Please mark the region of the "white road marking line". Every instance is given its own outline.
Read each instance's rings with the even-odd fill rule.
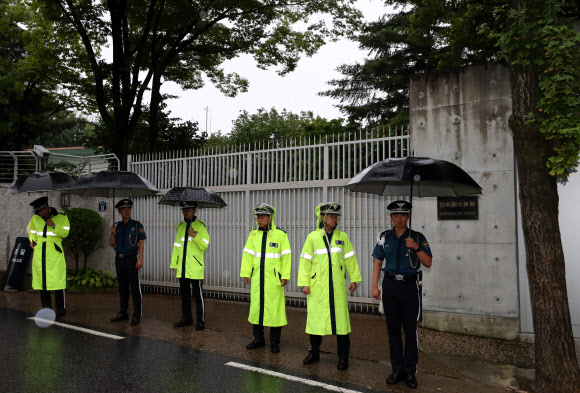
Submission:
[[[79,331],[86,333],[104,337],[112,339],[119,340],[125,339],[125,337],[109,334],[93,330],[75,326],[66,324],[59,322],[55,322],[48,320],[36,317],[30,317],[26,319],[32,320],[39,321],[66,328]]]
[[[312,386],[320,387],[327,390],[335,392],[348,393],[360,393],[360,392],[335,386],[320,382],[281,373],[269,370],[234,362],[229,362],[225,364],[225,365],[243,369],[245,370],[252,371],[276,377],[282,378],[288,380],[303,383]]]

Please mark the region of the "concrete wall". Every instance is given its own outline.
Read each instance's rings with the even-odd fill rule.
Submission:
[[[42,193],[29,193],[14,195],[3,195],[7,187],[0,187],[0,199],[4,213],[4,224],[0,228],[0,271],[5,271],[7,267],[16,237],[28,237],[26,230],[27,225],[33,213],[29,203],[43,195]],[[87,267],[104,271],[108,270],[115,275],[114,258],[114,253],[108,243],[109,237],[106,233],[101,242],[101,248],[92,254],[87,261]],[[99,212],[109,226],[113,221],[111,199],[101,198],[83,198],[73,195],[71,198],[71,208],[86,208],[97,211],[98,203],[102,200],[107,202],[107,211]],[[60,192],[52,192],[48,193],[50,206],[54,207],[59,211],[63,211],[60,205]],[[67,265],[70,269],[75,267],[73,255],[66,255]],[[82,260],[78,267],[84,267],[84,263]],[[115,210],[116,220],[120,219]]]
[[[453,162],[468,172],[483,189],[483,195],[479,197],[479,220],[438,221],[436,198],[414,199],[413,227],[425,234],[431,245],[434,256],[433,267],[425,272],[423,298],[425,311],[423,326],[448,331],[506,338],[515,338],[519,332],[518,272],[515,202],[516,198],[513,143],[507,124],[511,111],[511,93],[507,69],[496,64],[486,67],[472,67],[457,73],[435,73],[413,77],[410,87],[410,102],[411,148],[414,156],[436,158]]]

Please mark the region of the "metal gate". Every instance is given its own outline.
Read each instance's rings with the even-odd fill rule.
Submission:
[[[134,209],[133,217],[143,222],[146,229],[145,256],[146,260],[142,272],[142,284],[164,292],[173,291],[179,286],[174,272],[169,267],[176,224],[182,220],[181,209],[157,204],[163,194],[175,186],[205,187],[219,193],[229,206],[222,209],[199,209],[197,215],[207,226],[210,237],[210,246],[207,252],[204,288],[229,298],[246,298],[249,292],[239,275],[243,247],[253,223],[252,206],[259,202],[265,202],[277,207],[276,225],[288,233],[292,251],[292,277],[286,288],[286,296],[292,302],[302,303],[304,296],[296,285],[300,252],[308,233],[315,229],[315,207],[319,202],[332,201],[343,204],[343,213],[338,224],[348,235],[356,250],[363,281],[348,301],[361,308],[377,304],[372,297],[372,253],[378,232],[389,225],[385,207],[393,198],[351,192],[343,187],[350,178],[369,165],[386,158],[407,156],[410,141],[408,129],[381,131],[380,135],[369,136],[364,139],[312,141],[311,145],[301,140],[299,146],[289,144],[275,147],[259,146],[253,149],[231,148],[220,151],[179,152],[141,155],[129,157],[128,169],[145,177],[162,190],[161,195],[140,198]]]

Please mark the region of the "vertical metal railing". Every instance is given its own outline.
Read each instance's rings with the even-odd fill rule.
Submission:
[[[353,193],[343,187],[350,178],[369,165],[385,158],[407,156],[409,149],[409,135],[406,129],[356,140],[325,140],[299,146],[282,143],[282,147],[268,148],[261,146],[254,150],[231,148],[220,151],[205,151],[140,155],[130,157],[128,169],[146,177],[162,190],[161,195],[142,198],[135,206],[133,215],[144,223],[147,232],[146,253],[148,262],[143,269],[142,281],[145,285],[177,287],[178,283],[169,265],[176,223],[182,220],[180,209],[157,205],[163,193],[175,186],[204,187],[218,192],[229,205],[223,209],[198,209],[198,218],[206,223],[211,238],[210,247],[206,254],[206,289],[243,296],[249,292],[239,277],[239,268],[244,244],[254,221],[250,207],[259,202],[269,203],[277,208],[276,224],[288,233],[292,249],[292,272],[290,285],[286,288],[287,296],[300,302],[303,296],[296,284],[300,251],[307,234],[314,229],[315,219],[314,210],[317,204],[326,200],[343,203],[343,214],[340,219],[340,226],[349,236],[357,252],[363,283],[369,283],[372,276],[372,252],[378,232],[389,225],[385,207],[393,199],[369,194]],[[353,304],[362,306],[374,304],[370,285],[361,285],[350,299]]]

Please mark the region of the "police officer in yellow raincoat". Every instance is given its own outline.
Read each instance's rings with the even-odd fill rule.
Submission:
[[[251,304],[248,321],[253,324],[253,330],[254,340],[245,347],[249,350],[265,346],[264,333],[264,326],[270,326],[270,341],[272,353],[279,353],[280,347],[281,327],[287,325],[284,288],[290,278],[291,266],[291,251],[287,233],[275,226],[275,208],[264,203],[259,203],[254,208],[257,228],[251,231],[243,251],[240,275],[246,284],[251,284]]]
[[[180,284],[180,292],[182,300],[182,319],[174,324],[174,327],[181,327],[193,324],[191,305],[191,294],[193,293],[196,303],[196,324],[195,329],[200,330],[204,329],[205,319],[205,307],[203,295],[203,283],[205,266],[204,255],[209,246],[210,238],[204,222],[196,218],[197,203],[193,201],[185,201],[180,203],[185,221],[179,225],[174,244],[170,267],[176,269],[176,276],[179,280]]]
[[[346,284],[346,273],[349,277],[350,284],[348,289],[352,292],[356,290],[356,283],[362,281],[355,251],[346,233],[338,229],[338,217],[341,213],[341,204],[331,203],[320,203],[316,208],[317,224],[317,229],[309,234],[306,240],[301,253],[298,276],[298,285],[307,296],[307,318],[306,333],[310,334],[310,347],[308,356],[303,360],[303,365],[308,365],[320,359],[320,347],[323,335],[337,335],[337,350],[339,361],[337,367],[340,371],[348,368],[350,345],[349,334],[351,330],[348,307]]]
[[[52,308],[50,291],[55,291],[56,317],[61,317],[65,315],[66,263],[61,240],[69,235],[70,224],[66,215],[59,213],[48,205],[48,197],[45,196],[37,199],[30,204],[34,209],[35,214],[31,219],[27,228],[31,245],[34,249],[32,269],[33,278],[32,285],[34,290],[40,290],[42,308]]]

